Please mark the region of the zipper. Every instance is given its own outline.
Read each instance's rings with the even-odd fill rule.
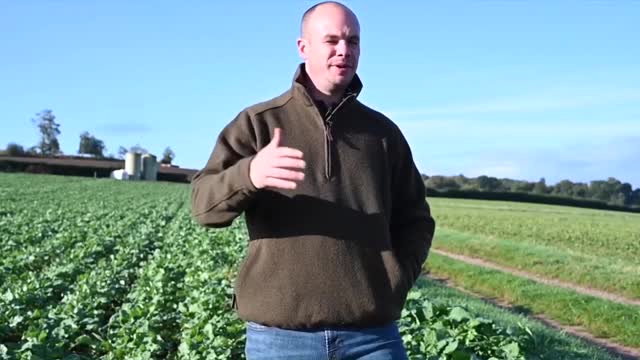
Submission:
[[[332,139],[331,129],[332,123],[329,119],[324,122],[325,138],[325,174],[327,179],[330,179],[332,174],[331,169],[332,164],[331,160],[332,156],[332,143],[333,137]]]
[[[342,100],[329,114],[326,119],[323,120],[324,129],[325,137],[325,175],[327,180],[331,179],[332,173],[332,149],[333,145],[332,124],[333,126],[332,118],[338,109],[352,97],[356,95],[355,93],[350,93],[342,99]]]

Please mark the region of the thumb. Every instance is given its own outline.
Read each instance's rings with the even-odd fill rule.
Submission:
[[[274,131],[273,137],[270,144],[273,147],[277,147],[280,145],[281,139],[281,129],[279,128],[275,128]]]

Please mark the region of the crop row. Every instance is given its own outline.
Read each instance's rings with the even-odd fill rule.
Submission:
[[[55,252],[42,251],[46,256],[41,258],[40,267],[40,271],[32,271],[33,263],[17,257],[7,278],[0,294],[0,339],[8,351],[21,358],[56,358],[61,354],[82,347],[87,341],[87,334],[100,334],[96,330],[103,326],[128,292],[140,266],[161,242],[162,230],[171,220],[184,200],[183,193],[175,193],[170,196],[138,199],[138,203],[120,207],[116,202],[100,217],[95,216],[102,211],[88,212],[86,223],[78,222],[81,226],[69,228],[43,243],[42,248],[48,248]],[[64,250],[55,253],[56,245]]]
[[[30,187],[24,187],[26,177],[11,175],[0,187],[3,203],[0,214],[2,242],[10,256],[1,259],[3,283],[0,287],[0,359],[234,359],[244,359],[245,324],[235,313],[230,303],[234,280],[249,240],[242,218],[225,229],[207,229],[195,223],[191,216],[187,197],[189,188],[172,184],[86,180],[34,176]],[[463,307],[430,303],[420,288],[411,292],[399,325],[411,358],[471,359],[475,356],[500,359],[522,359],[530,336],[526,327],[504,328],[487,319],[471,316]],[[40,233],[27,229],[39,221]]]

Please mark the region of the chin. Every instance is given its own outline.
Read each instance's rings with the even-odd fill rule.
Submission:
[[[351,82],[353,78],[353,75],[347,75],[349,76],[336,77],[333,82],[334,84],[335,85],[341,87],[347,87]]]

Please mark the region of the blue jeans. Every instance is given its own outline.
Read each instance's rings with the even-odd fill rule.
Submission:
[[[369,328],[342,328],[336,329],[326,328],[297,331],[264,326],[253,322],[246,322],[246,339],[245,354],[248,360],[277,359],[332,360],[404,360],[408,359],[399,331],[397,324],[394,322],[386,326]]]

